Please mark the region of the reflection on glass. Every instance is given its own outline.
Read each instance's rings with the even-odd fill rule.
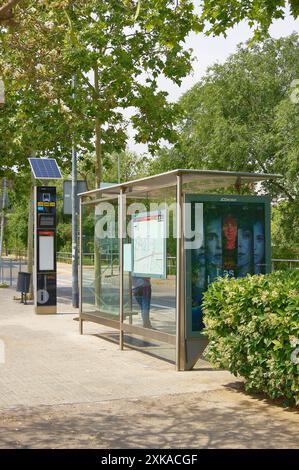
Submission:
[[[134,297],[140,308],[141,315],[143,327],[148,328],[153,328],[151,324],[150,317],[151,295],[152,291],[151,282],[149,277],[142,277],[132,276],[132,290]]]

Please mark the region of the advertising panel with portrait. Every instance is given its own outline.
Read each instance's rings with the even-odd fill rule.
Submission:
[[[266,238],[269,238],[269,228],[265,218],[266,204],[265,197],[261,203],[256,202],[257,197],[253,198],[254,202],[250,202],[250,198],[241,196],[233,198],[210,197],[206,196],[204,201],[200,200],[191,202],[191,217],[193,229],[196,233],[197,226],[201,232],[203,226],[203,235],[201,245],[188,250],[187,261],[190,265],[187,270],[191,275],[191,285],[189,289],[189,297],[192,304],[192,331],[200,331],[204,326],[202,318],[202,306],[203,294],[210,284],[218,277],[245,277],[246,275],[263,274],[269,271],[269,265],[266,254]],[[196,220],[196,211],[195,204],[203,204],[202,220]]]

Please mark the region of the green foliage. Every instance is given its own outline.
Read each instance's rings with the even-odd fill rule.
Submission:
[[[278,204],[272,207],[272,224],[271,228],[273,249],[272,250],[272,258],[299,259],[299,198],[297,197],[294,202],[286,201],[288,200],[282,201]]]
[[[296,33],[286,38],[276,40],[269,39],[250,48],[243,46],[222,65],[213,65],[201,81],[183,95],[180,101],[185,116],[179,122],[179,143],[172,149],[162,151],[160,171],[172,169],[179,163],[190,168],[281,173],[284,178],[266,187],[273,196],[282,196],[293,200],[298,192],[299,154],[298,130],[299,108],[298,104],[290,102],[291,82],[298,76],[299,64],[299,38]],[[160,166],[157,160],[154,167]]]
[[[0,17],[0,67],[6,90],[6,105],[0,110],[0,133],[6,137],[0,144],[1,172],[7,176],[13,172],[12,168],[26,169],[28,155],[33,151],[40,155],[51,154],[60,159],[60,165],[69,166],[71,137],[75,139],[79,152],[94,152],[94,124],[97,119],[101,130],[100,140],[101,150],[104,154],[124,150],[127,138],[126,131],[127,122],[121,110],[125,108],[135,109],[131,119],[136,132],[136,142],[148,143],[151,151],[156,151],[162,138],[174,143],[176,139],[175,121],[180,115],[180,107],[167,101],[167,93],[158,90],[158,78],[163,75],[178,84],[191,70],[191,50],[185,50],[184,41],[191,30],[197,32],[205,30],[206,34],[225,34],[228,29],[243,20],[247,20],[250,26],[256,27],[255,37],[265,34],[273,19],[285,17],[284,7],[289,4],[292,15],[297,18],[298,11],[298,0],[254,0],[248,1],[234,0],[226,1],[203,0],[199,2],[200,11],[198,15],[191,0],[135,0],[114,0],[108,1],[88,0],[42,0],[38,2],[14,1],[14,6],[5,10],[9,17]],[[99,87],[95,86],[90,76],[96,69],[99,77]],[[73,97],[72,80],[76,76],[76,93]]]
[[[209,339],[207,357],[214,366],[227,369],[235,375],[246,378],[246,389],[265,393],[274,399],[282,397],[294,401],[299,405],[299,366],[292,358],[299,336],[299,272],[276,272],[268,275],[250,276],[239,279],[220,278],[210,286],[204,296],[204,320],[206,327],[205,331]]]
[[[292,83],[298,78],[299,66],[299,35],[293,34],[289,37],[275,40],[270,38],[250,48],[243,46],[222,65],[213,65],[200,82],[181,97],[180,104],[185,116],[180,119],[178,129],[179,139],[177,145],[170,149],[164,148],[151,165],[151,173],[159,173],[180,167],[217,170],[277,173],[284,177],[270,182],[263,183],[263,189],[280,202],[274,207],[273,228],[273,236],[274,244],[295,249],[299,246],[298,235],[299,223],[298,219],[299,209],[299,104],[291,100],[291,95],[296,91]]]
[[[254,27],[254,39],[260,39],[266,35],[273,20],[278,19],[284,19],[286,12],[285,10],[288,5],[294,18],[298,17],[299,11],[299,6],[297,0],[242,0],[201,0],[202,12],[200,22],[200,29],[206,29],[207,34],[219,35],[222,34],[226,35],[226,31],[243,20],[247,21],[250,27]]]
[[[72,234],[72,227],[71,223],[61,223],[57,225],[57,251],[67,252],[71,252]]]
[[[6,247],[10,250],[23,250],[26,248],[27,240],[28,221],[27,216],[27,207],[17,206],[13,212],[7,216],[7,220],[5,232],[5,241]]]
[[[15,178],[14,185],[9,191],[9,207],[6,213],[6,223],[4,233],[4,240],[6,247],[10,250],[23,250],[26,248],[28,232],[28,199],[30,188],[30,182],[28,186],[28,179],[24,178]]]
[[[145,156],[140,156],[134,152],[126,151],[118,153],[114,153],[110,155],[107,155],[107,159],[105,167],[103,174],[104,178],[104,181],[113,182],[118,182],[118,159],[119,157],[120,169],[120,182],[123,182],[132,180],[147,176],[148,158]]]
[[[114,183],[118,183],[118,160],[119,158],[120,170],[120,182],[123,182],[136,179],[147,176],[148,157],[139,155],[134,152],[127,151],[115,152],[111,154],[106,154],[103,159],[103,171],[102,178],[104,183],[109,182]],[[95,176],[96,160],[94,154],[90,153],[87,153],[79,159],[78,166],[78,171],[80,178],[86,180],[88,189],[93,189],[94,185]]]
[[[46,154],[50,157],[54,155],[61,167],[64,167],[67,162],[66,155],[70,154],[70,139],[67,115],[63,113],[57,104],[51,102],[43,96],[37,86],[31,84],[30,88],[25,86],[21,87],[14,81],[8,81],[6,85],[6,104],[0,110],[0,132],[5,138],[0,140],[0,157],[1,161],[0,172],[0,176],[4,175],[12,180],[16,176],[16,169],[23,174],[27,174],[29,180],[30,176],[29,166],[27,158],[34,152],[41,156]]]
[[[23,168],[27,163],[26,159],[33,149],[40,155],[53,152],[65,165],[69,166],[71,142],[73,136],[79,153],[93,152],[97,149],[99,160],[106,154],[123,151],[126,147],[127,135],[126,131],[127,121],[122,111],[126,107],[134,111],[131,119],[136,135],[136,142],[148,143],[153,152],[161,139],[175,140],[175,118],[178,114],[177,105],[167,101],[167,93],[158,90],[158,77],[165,76],[178,84],[191,71],[191,50],[184,50],[184,40],[193,27],[196,18],[191,0],[181,0],[175,8],[172,0],[142,1],[137,8],[137,2],[85,0],[66,1],[42,0],[29,4],[26,9],[15,8],[17,28],[7,28],[0,24],[0,66],[7,93],[7,104],[0,112],[0,131],[7,136],[7,141],[0,153],[7,164],[4,169],[8,171],[13,165]],[[94,137],[96,122],[98,127],[97,148]],[[75,76],[75,95],[72,85]]]

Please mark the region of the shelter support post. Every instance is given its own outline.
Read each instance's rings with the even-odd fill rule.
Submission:
[[[184,249],[184,204],[182,186],[182,176],[180,173],[177,177],[177,212],[176,216],[177,224],[177,259],[176,282],[176,370],[178,371],[185,370],[186,357],[185,344],[185,330],[186,326],[185,321],[185,292],[184,294],[185,274]]]
[[[124,260],[123,247],[124,233],[126,225],[126,201],[123,187],[120,191],[118,202],[118,226],[119,248],[119,319],[120,323],[119,336],[119,344],[120,350],[124,350],[124,332],[122,327],[124,320]]]
[[[83,253],[82,246],[83,235],[82,230],[82,200],[80,197],[79,214],[79,332],[82,336],[83,332],[83,328],[82,309],[82,296],[83,288],[82,284],[83,278],[83,258],[82,251]]]

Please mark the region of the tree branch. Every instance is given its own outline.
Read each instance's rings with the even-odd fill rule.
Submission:
[[[271,183],[283,192],[284,192],[287,197],[290,203],[291,202],[295,202],[295,199],[292,194],[288,191],[284,185],[279,183],[276,179],[272,180],[271,179]]]
[[[4,21],[9,20],[13,18],[13,14],[12,11],[13,7],[17,5],[22,0],[8,0],[7,3],[0,7],[0,21]]]
[[[97,99],[99,98],[99,95],[95,87],[93,87],[91,83],[89,81],[87,77],[86,78],[82,71],[80,71],[79,70],[80,76],[84,82],[88,87],[92,93],[94,98]]]
[[[272,185],[277,187],[279,189],[286,195],[290,202],[294,202],[295,200],[295,199],[285,186],[277,181],[277,179],[272,179],[274,180],[271,180]],[[257,158],[256,159],[256,160],[261,167],[264,172],[268,174],[268,170],[264,164]]]

